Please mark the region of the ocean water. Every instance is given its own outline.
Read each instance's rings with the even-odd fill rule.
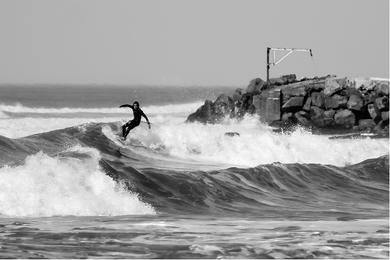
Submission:
[[[255,116],[247,116],[241,121],[227,119],[220,124],[212,125],[185,122],[186,117],[200,106],[206,98],[213,99],[220,93],[231,93],[235,88],[82,86],[0,86],[0,230],[0,257],[6,258],[286,258],[389,258],[389,140],[364,138],[332,139],[325,135],[314,135],[302,129],[289,133],[275,133]],[[117,137],[121,125],[133,117],[128,109],[117,106],[137,100],[153,124],[150,130],[145,123],[131,131],[127,142]],[[239,132],[241,136],[225,137],[224,132]]]

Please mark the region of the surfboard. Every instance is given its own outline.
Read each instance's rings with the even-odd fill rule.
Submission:
[[[117,141],[124,145],[126,145],[127,138],[126,140],[121,136],[123,135],[119,134],[116,136],[117,138],[116,137]]]
[[[126,140],[123,138],[121,133],[118,133],[117,136],[117,141],[123,145],[124,146],[128,146],[139,148],[147,149],[147,147],[143,145],[140,141],[134,138],[128,136],[126,139]]]

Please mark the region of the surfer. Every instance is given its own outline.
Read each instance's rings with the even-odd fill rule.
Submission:
[[[126,138],[130,131],[131,130],[139,125],[141,121],[141,116],[143,116],[146,120],[150,130],[151,126],[151,125],[147,117],[141,109],[140,109],[138,101],[134,101],[133,105],[125,104],[120,106],[120,108],[124,107],[128,107],[132,109],[133,111],[133,116],[134,116],[133,120],[129,121],[125,124],[122,127],[122,134],[125,141],[126,139]]]

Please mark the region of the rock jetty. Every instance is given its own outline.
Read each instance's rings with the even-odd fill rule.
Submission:
[[[232,95],[221,94],[215,101],[208,100],[195,112],[188,116],[187,122],[218,123],[227,117],[234,118],[242,118],[245,114],[259,115],[260,120],[281,129],[287,129],[299,125],[315,131],[326,133],[336,132],[340,133],[361,132],[370,132],[388,136],[389,122],[389,80],[370,78],[366,79],[329,76],[297,80],[295,74],[272,79],[268,83],[259,78],[251,80],[245,91],[239,87]]]

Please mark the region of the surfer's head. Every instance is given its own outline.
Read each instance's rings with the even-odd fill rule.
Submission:
[[[134,101],[133,104],[134,109],[135,108],[139,108],[139,102],[138,101]]]

